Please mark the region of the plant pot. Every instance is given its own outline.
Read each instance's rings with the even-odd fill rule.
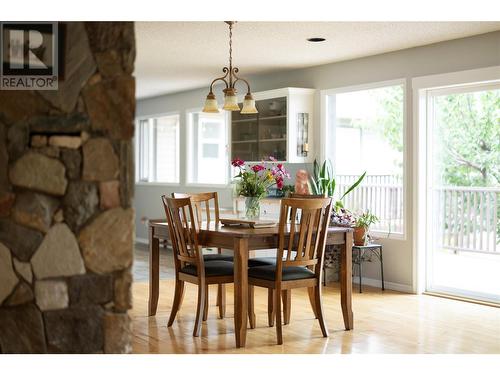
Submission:
[[[359,246],[363,246],[367,244],[367,238],[366,234],[367,232],[367,228],[365,227],[356,227],[354,228],[353,239],[354,245]]]

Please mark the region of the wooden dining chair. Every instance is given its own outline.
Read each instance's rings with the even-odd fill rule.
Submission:
[[[283,316],[283,321],[285,325],[289,323],[291,314],[291,290],[282,290]],[[276,265],[276,257],[259,257],[255,258],[249,259],[249,267],[272,265]],[[275,312],[273,301],[274,301],[274,290],[270,289],[268,291],[268,324],[270,327],[274,326]],[[308,199],[323,198],[326,196],[319,194],[318,195],[312,194],[303,194],[291,193],[288,198],[295,198]],[[311,306],[312,306],[315,317],[316,317],[315,302],[313,290],[310,287],[309,293]],[[250,323],[253,323],[251,319]]]
[[[283,291],[282,298],[283,305],[284,323],[288,324],[290,319],[291,313],[291,290]],[[310,199],[325,198],[326,196],[322,194],[305,194],[291,193],[288,198]],[[314,292],[313,288],[309,288],[308,291],[311,306],[313,310],[315,317],[317,318],[315,307],[315,299]],[[325,274],[324,261],[323,263],[323,285],[326,286],[325,279]]]
[[[194,213],[198,223],[198,228],[203,228],[208,229],[211,223],[214,223],[217,227],[220,222],[218,196],[217,192],[205,192],[201,193],[172,193],[172,198],[190,198],[193,207]],[[221,319],[225,317],[226,309],[226,292],[224,284],[218,284],[217,291],[216,306],[218,306],[219,316]],[[233,255],[222,254],[222,249],[218,248],[216,254],[203,254],[204,262],[218,260],[229,261],[233,262],[234,258]],[[208,284],[206,287],[206,303],[204,309],[203,320],[206,321],[208,317],[209,297]]]
[[[173,323],[177,313],[182,303],[185,281],[198,285],[198,294],[196,315],[193,336],[199,336],[206,302],[206,295],[207,285],[232,283],[234,279],[234,266],[232,262],[222,260],[218,260],[205,262],[203,257],[202,250],[198,240],[198,220],[195,215],[190,198],[169,198],[162,195],[162,199],[167,217],[169,232],[174,254],[175,282],[174,300],[168,323],[169,328]]]
[[[263,287],[274,291],[274,305],[276,321],[277,341],[279,345],[283,343],[282,333],[281,302],[282,291],[297,288],[313,288],[316,313],[323,336],[327,338],[328,334],[322,306],[321,283],[322,265],[329,221],[332,205],[331,198],[300,199],[289,198],[281,201],[279,229],[279,240],[275,265],[260,266],[249,268],[248,275],[249,288],[250,316],[253,315],[253,300],[254,286]]]

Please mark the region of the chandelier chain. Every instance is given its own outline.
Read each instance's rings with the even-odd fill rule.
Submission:
[[[229,65],[230,73],[231,75],[232,65],[232,26],[233,28],[232,22],[229,26]]]

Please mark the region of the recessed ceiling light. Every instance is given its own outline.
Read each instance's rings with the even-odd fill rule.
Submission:
[[[307,41],[316,43],[317,42],[322,42],[326,40],[325,38],[319,37],[313,37],[311,38],[307,38]]]

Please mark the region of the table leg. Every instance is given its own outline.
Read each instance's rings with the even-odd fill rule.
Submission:
[[[236,347],[244,347],[246,343],[246,337],[248,313],[248,238],[235,238],[234,243],[234,317],[235,329]]]
[[[383,263],[383,259],[382,248],[381,246],[379,249],[380,259],[381,273],[381,277],[382,289],[384,291],[385,290],[384,281]]]
[[[156,314],[158,302],[159,294],[159,239],[154,237],[154,227],[150,225],[149,230],[149,292],[148,315],[152,316]]]
[[[352,257],[353,235],[352,231],[345,233],[345,241],[341,249],[341,262],[340,266],[341,270],[341,278],[340,282],[341,286],[341,304],[345,328],[347,330],[353,329],[352,295]]]

